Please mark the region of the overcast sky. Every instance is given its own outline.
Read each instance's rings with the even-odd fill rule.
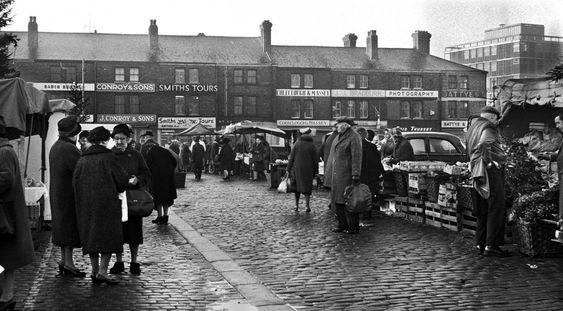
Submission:
[[[272,34],[272,43],[276,45],[304,45],[341,46],[343,35],[354,32],[358,37],[358,46],[364,46],[368,30],[377,30],[379,47],[412,47],[411,33],[416,30],[425,30],[431,33],[431,54],[443,57],[444,47],[483,39],[484,30],[496,27],[500,24],[531,23],[544,24],[547,35],[563,36],[563,0],[391,0],[323,0],[316,1],[308,0],[199,0],[193,1],[145,0],[15,0],[12,10],[15,22],[3,30],[27,31],[28,16],[36,16],[40,32],[92,32],[96,30],[103,33],[148,33],[149,19],[156,19],[160,35],[195,35],[199,33],[216,36],[260,36],[259,24],[266,19],[273,23]]]

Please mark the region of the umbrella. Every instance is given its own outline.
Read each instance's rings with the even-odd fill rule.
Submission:
[[[175,135],[176,136],[195,136],[214,135],[218,135],[214,131],[206,127],[200,123],[196,124],[190,128],[183,131]]]

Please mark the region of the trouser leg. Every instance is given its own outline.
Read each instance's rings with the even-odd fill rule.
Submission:
[[[346,215],[346,208],[344,204],[341,204],[335,203],[335,208],[337,216],[338,222],[338,228],[341,229],[347,230],[349,229]]]
[[[355,231],[355,232],[359,231],[359,213],[354,213],[346,211],[346,216],[348,224],[349,230],[351,231]]]
[[[486,243],[487,231],[487,215],[488,205],[487,200],[483,199],[473,188],[472,190],[473,214],[476,218],[476,244],[482,247],[484,247]]]
[[[504,180],[503,172],[495,168],[492,168],[487,170],[491,192],[490,198],[488,200],[487,232],[486,245],[489,246],[500,246],[504,244],[505,218]]]

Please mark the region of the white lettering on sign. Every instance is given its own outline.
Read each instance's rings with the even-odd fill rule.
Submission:
[[[218,86],[209,84],[208,85],[196,84],[162,84],[158,85],[158,92],[218,92]]]
[[[37,83],[35,82],[31,84],[39,90],[46,91],[69,91],[73,88],[73,83]],[[87,91],[93,91],[95,90],[94,85],[93,83],[84,83],[84,90]],[[82,84],[80,83],[76,83],[75,85],[77,90],[82,90]]]
[[[450,91],[443,91],[443,95],[442,97],[464,98],[467,98],[480,97],[478,93],[474,91],[461,91],[454,90]]]
[[[330,120],[277,120],[277,126],[310,126],[329,127],[330,125]]]
[[[433,131],[433,128],[431,127],[423,127],[409,126],[407,127],[403,126],[399,126],[400,129],[405,132],[424,132]]]
[[[163,129],[186,129],[191,127],[197,124],[201,124],[209,128],[214,130],[216,127],[216,117],[158,117],[158,128]]]
[[[276,95],[279,96],[285,96],[306,97],[330,97],[331,95],[331,91],[327,89],[276,89]]]
[[[331,91],[332,97],[366,97],[381,98],[385,97],[387,91],[383,90],[348,90],[338,89],[334,89],[332,90]]]
[[[121,83],[118,82],[114,83],[96,83],[96,90],[102,92],[155,92],[155,84],[147,83],[129,82],[125,82]]]
[[[438,96],[438,91],[434,91],[412,90],[387,90],[386,93],[386,97],[399,97],[420,98],[437,98]]]
[[[444,128],[463,128],[467,127],[467,121],[449,120],[445,120],[441,121],[441,127]]]
[[[124,114],[99,114],[97,120],[101,123],[135,123],[152,124],[156,123],[156,115],[150,115],[132,114],[128,115]]]

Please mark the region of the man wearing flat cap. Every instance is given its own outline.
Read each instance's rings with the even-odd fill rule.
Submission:
[[[508,253],[499,247],[504,244],[505,212],[504,167],[507,159],[506,155],[501,147],[500,136],[498,129],[500,114],[498,110],[491,106],[487,106],[482,109],[479,117],[473,120],[467,132],[467,150],[471,164],[471,174],[474,188],[473,195],[473,214],[477,218],[476,241],[480,254],[487,256],[507,257]]]
[[[75,168],[81,154],[76,145],[77,137],[81,130],[81,127],[76,116],[67,116],[58,122],[59,139],[54,144],[49,153],[50,179],[49,196],[52,213],[52,238],[53,244],[61,247],[61,260],[59,263],[59,270],[65,275],[82,277],[86,275],[75,267],[72,253],[74,248],[81,247],[81,243],[78,230],[77,220],[75,206],[75,200],[72,179]]]
[[[362,158],[362,141],[360,135],[351,127],[355,124],[353,120],[348,117],[340,117],[336,119],[336,128],[337,134],[331,146],[331,150],[325,168],[325,178],[324,185],[331,188],[331,207],[336,212],[338,220],[338,226],[332,232],[345,232],[351,234],[355,234],[359,233],[359,213],[348,212],[345,206],[344,195],[345,188],[353,183],[357,185],[360,181]]]

